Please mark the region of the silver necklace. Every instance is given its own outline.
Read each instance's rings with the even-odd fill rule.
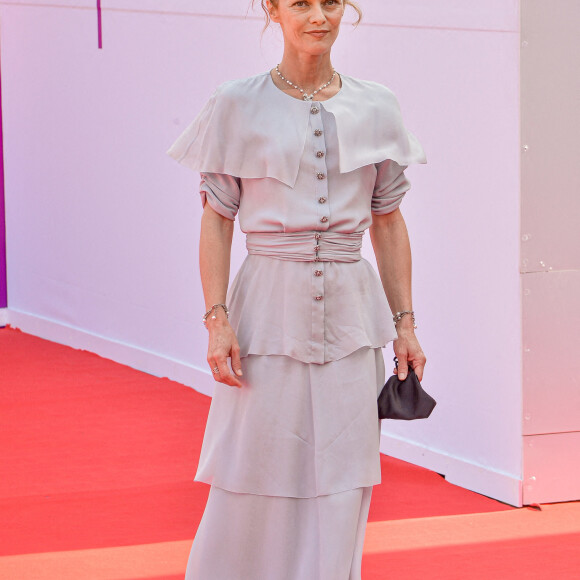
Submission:
[[[304,101],[311,101],[314,97],[317,94],[330,85],[334,80],[336,76],[337,72],[333,69],[333,73],[331,79],[326,83],[312,93],[313,94],[308,95],[306,91],[289,80],[284,77],[279,70],[279,63],[275,69],[280,78],[288,84],[299,91],[303,96]]]

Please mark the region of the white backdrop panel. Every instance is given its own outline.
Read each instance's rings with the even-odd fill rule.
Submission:
[[[578,476],[578,458],[580,454],[580,432],[576,432],[543,434],[524,437],[524,504],[539,503],[552,503],[566,501],[573,501],[580,497],[580,480]]]
[[[580,270],[580,166],[578,162],[578,135],[580,131],[580,115],[577,110],[580,99],[580,71],[578,30],[580,26],[580,3],[564,0],[552,1],[549,10],[541,0],[528,0],[522,12],[522,143],[526,147],[522,159],[522,271],[529,272]]]
[[[524,349],[523,364],[524,435],[548,434],[575,431],[580,433],[580,358],[575,354],[580,341],[580,273],[577,269],[564,271],[528,273],[522,276]]]
[[[429,2],[425,0],[362,0],[361,4],[365,15],[364,20],[367,25],[391,25],[407,27],[414,26],[480,30],[515,31],[519,30],[519,0],[487,0],[484,4],[478,0],[437,0]],[[101,0],[103,11],[122,10],[134,12],[154,12],[168,14],[202,14],[219,16],[260,18],[261,13],[258,7],[255,11],[250,10],[251,0],[223,0],[215,1],[190,0]],[[28,6],[42,6],[80,8],[95,10],[96,3],[92,0],[0,0],[0,4]]]
[[[419,335],[429,360],[425,381],[441,404],[429,421],[410,423],[385,422],[382,432],[432,450],[445,449],[447,454],[519,479],[521,471],[521,418],[517,414],[521,407],[521,343],[519,283],[519,206],[518,35],[505,33],[369,27],[361,44],[354,33],[344,35],[335,60],[361,77],[374,78],[394,89],[400,99],[407,124],[426,148],[429,165],[407,169],[413,185],[402,206],[411,234],[414,256],[414,303],[420,327]],[[393,455],[398,445],[386,447]]]
[[[183,364],[187,367],[205,369],[205,331],[198,320],[204,306],[197,274],[197,242],[201,209],[197,193],[198,177],[169,159],[164,153],[220,81],[264,71],[280,59],[281,45],[278,35],[267,33],[260,44],[261,20],[232,17],[240,3],[210,3],[225,7],[224,17],[189,13],[175,1],[141,3],[142,13],[130,1],[103,2],[103,51],[97,50],[95,10],[1,4],[4,85],[10,309],[23,313]],[[408,169],[413,186],[403,205],[414,246],[414,285],[420,337],[429,359],[425,384],[440,401],[430,422],[385,425],[386,434],[424,450],[427,465],[430,451],[486,470],[519,478],[521,471],[521,408],[519,260],[518,69],[519,40],[513,2],[493,2],[494,10],[466,10],[466,4],[449,0],[401,2],[363,1],[368,23],[355,31],[345,27],[333,61],[339,71],[385,83],[398,94],[407,124],[425,146],[429,165]],[[239,235],[234,246],[233,272],[246,254]],[[373,260],[367,239],[364,255]],[[190,385],[200,376],[192,371]]]

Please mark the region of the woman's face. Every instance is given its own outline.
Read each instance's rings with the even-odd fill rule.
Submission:
[[[339,33],[340,25],[344,12],[344,6],[341,0],[279,0],[277,8],[268,1],[268,6],[272,21],[279,23],[284,36],[285,46],[292,49],[296,52],[317,56],[329,52]]]

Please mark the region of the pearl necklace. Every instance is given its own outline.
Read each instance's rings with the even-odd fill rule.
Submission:
[[[279,70],[279,63],[275,69],[280,78],[288,84],[299,91],[303,96],[304,101],[311,101],[316,94],[320,92],[331,84],[334,80],[336,76],[337,72],[333,69],[333,73],[331,79],[326,83],[312,93],[313,94],[308,95],[306,91],[284,77]]]

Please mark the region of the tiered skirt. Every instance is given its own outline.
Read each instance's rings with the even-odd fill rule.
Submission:
[[[196,480],[211,484],[208,502],[193,544],[187,568],[186,580],[360,580],[363,541],[373,485],[380,483],[379,424],[376,400],[384,381],[384,364],[381,348],[363,347],[340,359],[322,364],[309,364],[284,355],[248,355],[242,359],[243,387],[238,389],[217,383],[209,414]]]

